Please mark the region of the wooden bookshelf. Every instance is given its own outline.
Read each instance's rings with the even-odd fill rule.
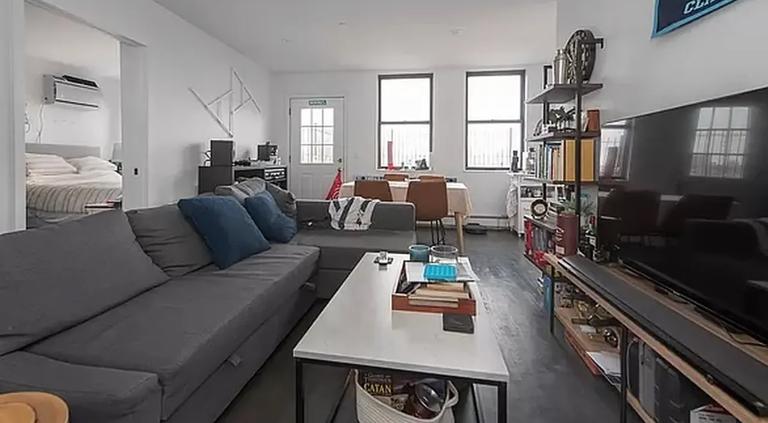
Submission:
[[[651,348],[657,356],[663,359],[738,420],[743,423],[768,423],[768,417],[758,415],[744,405],[741,400],[733,396],[718,384],[712,382],[712,378],[695,367],[683,357],[674,351],[661,340],[647,331],[615,305],[587,285],[579,276],[568,271],[558,263],[555,267],[557,272],[601,306],[624,326],[628,332]],[[642,278],[628,274],[613,266],[606,266],[608,270],[625,283],[632,285],[671,309],[705,328],[733,346],[741,349],[754,358],[768,365],[768,349],[750,345],[742,345],[746,341],[755,342],[752,338],[734,340],[730,334],[718,324],[707,319],[700,314],[690,305],[678,303],[653,288],[653,284]],[[642,408],[634,398],[636,404],[632,404],[632,396],[628,392],[627,401],[645,423],[655,422],[647,413],[641,415]]]
[[[540,270],[543,270],[542,266],[537,263],[534,258],[529,255],[530,254],[523,253],[523,257]]]
[[[603,352],[618,353],[618,349],[614,348],[602,341],[592,339],[585,333],[578,328],[572,321],[573,318],[578,318],[580,317],[577,310],[573,308],[555,307],[555,315],[564,327],[574,338],[580,347],[586,352]]]
[[[557,228],[556,224],[547,219],[539,220],[541,219],[536,219],[529,215],[525,215],[523,219],[531,221],[533,225],[550,232],[556,232]]]

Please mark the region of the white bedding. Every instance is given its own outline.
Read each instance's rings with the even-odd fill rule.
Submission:
[[[81,214],[86,213],[85,208],[87,204],[103,203],[110,200],[117,200],[122,195],[122,176],[115,172],[109,171],[94,171],[92,172],[56,175],[30,175],[27,179],[27,208],[45,212]]]

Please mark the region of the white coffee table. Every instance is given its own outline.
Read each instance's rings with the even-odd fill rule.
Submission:
[[[475,334],[463,334],[443,331],[441,314],[391,311],[391,296],[404,261],[408,259],[408,255],[394,254],[394,263],[384,268],[374,263],[375,253],[368,253],[361,260],[293,351],[296,370],[296,410],[298,423],[304,423],[303,364],[328,365],[370,370],[387,370],[404,371],[430,376],[440,377],[497,387],[498,422],[507,423],[507,388],[509,374],[494,334],[489,315],[479,301],[474,322]],[[477,285],[469,284],[478,299]]]

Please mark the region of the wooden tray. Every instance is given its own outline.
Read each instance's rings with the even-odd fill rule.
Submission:
[[[467,289],[470,295],[470,299],[458,299],[458,307],[427,305],[413,304],[408,295],[404,293],[399,293],[398,289],[406,278],[405,269],[405,262],[404,262],[397,285],[395,284],[391,299],[391,304],[392,310],[442,314],[456,314],[476,316],[476,304],[475,293],[469,285]]]

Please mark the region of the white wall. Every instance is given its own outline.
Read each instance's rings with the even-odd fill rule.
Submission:
[[[74,16],[102,30],[147,46],[147,81],[149,88],[149,134],[148,169],[149,205],[163,204],[196,193],[197,169],[203,149],[210,138],[222,138],[224,134],[189,92],[191,86],[207,98],[216,97],[228,89],[230,68],[235,67],[249,86],[263,109],[263,115],[258,114],[252,106],[245,108],[236,118],[236,142],[242,150],[264,141],[267,133],[270,76],[266,68],[241,55],[151,0],[46,0],[45,3]]]
[[[23,137],[24,77],[23,73],[24,63],[23,48],[13,48],[17,45],[23,46],[24,40],[24,0],[0,0],[0,233],[24,228],[25,224],[23,146]]]
[[[357,72],[283,73],[273,75],[273,90],[272,141],[279,145],[283,160],[288,160],[288,105],[290,97],[311,96],[345,96],[346,120],[346,162],[345,171],[348,179],[360,175],[372,175],[379,172],[376,168],[377,101],[377,84],[379,72],[361,71]],[[422,70],[434,73],[434,98],[433,147],[432,164],[434,172],[457,177],[469,187],[475,216],[506,216],[506,193],[510,182],[506,172],[477,172],[464,170],[465,69],[450,69]],[[528,92],[535,92],[541,89],[542,79],[541,65],[531,66],[511,66],[498,69],[526,69],[528,78]],[[526,133],[530,135],[541,114],[540,107],[527,107]]]
[[[117,39],[91,27],[37,7],[26,7],[26,110],[30,124],[25,140],[29,143],[38,142],[53,144],[70,144],[96,146],[100,148],[103,158],[110,159],[113,144],[121,141],[120,108],[120,46]],[[40,118],[43,95],[43,78],[45,74],[60,75],[67,74],[95,80],[101,88],[100,108],[96,110],[80,107],[57,104],[42,106],[42,122]]]
[[[765,20],[768,15],[768,3],[764,0],[741,0],[689,25],[662,37],[651,39],[654,0],[560,0],[558,12],[558,44],[564,45],[571,33],[580,28],[589,29],[606,40],[605,49],[598,52],[598,61],[593,81],[605,83],[605,88],[598,93],[587,97],[587,105],[601,107],[605,121],[660,110],[766,86],[768,82],[768,56],[766,46],[768,31]]]

